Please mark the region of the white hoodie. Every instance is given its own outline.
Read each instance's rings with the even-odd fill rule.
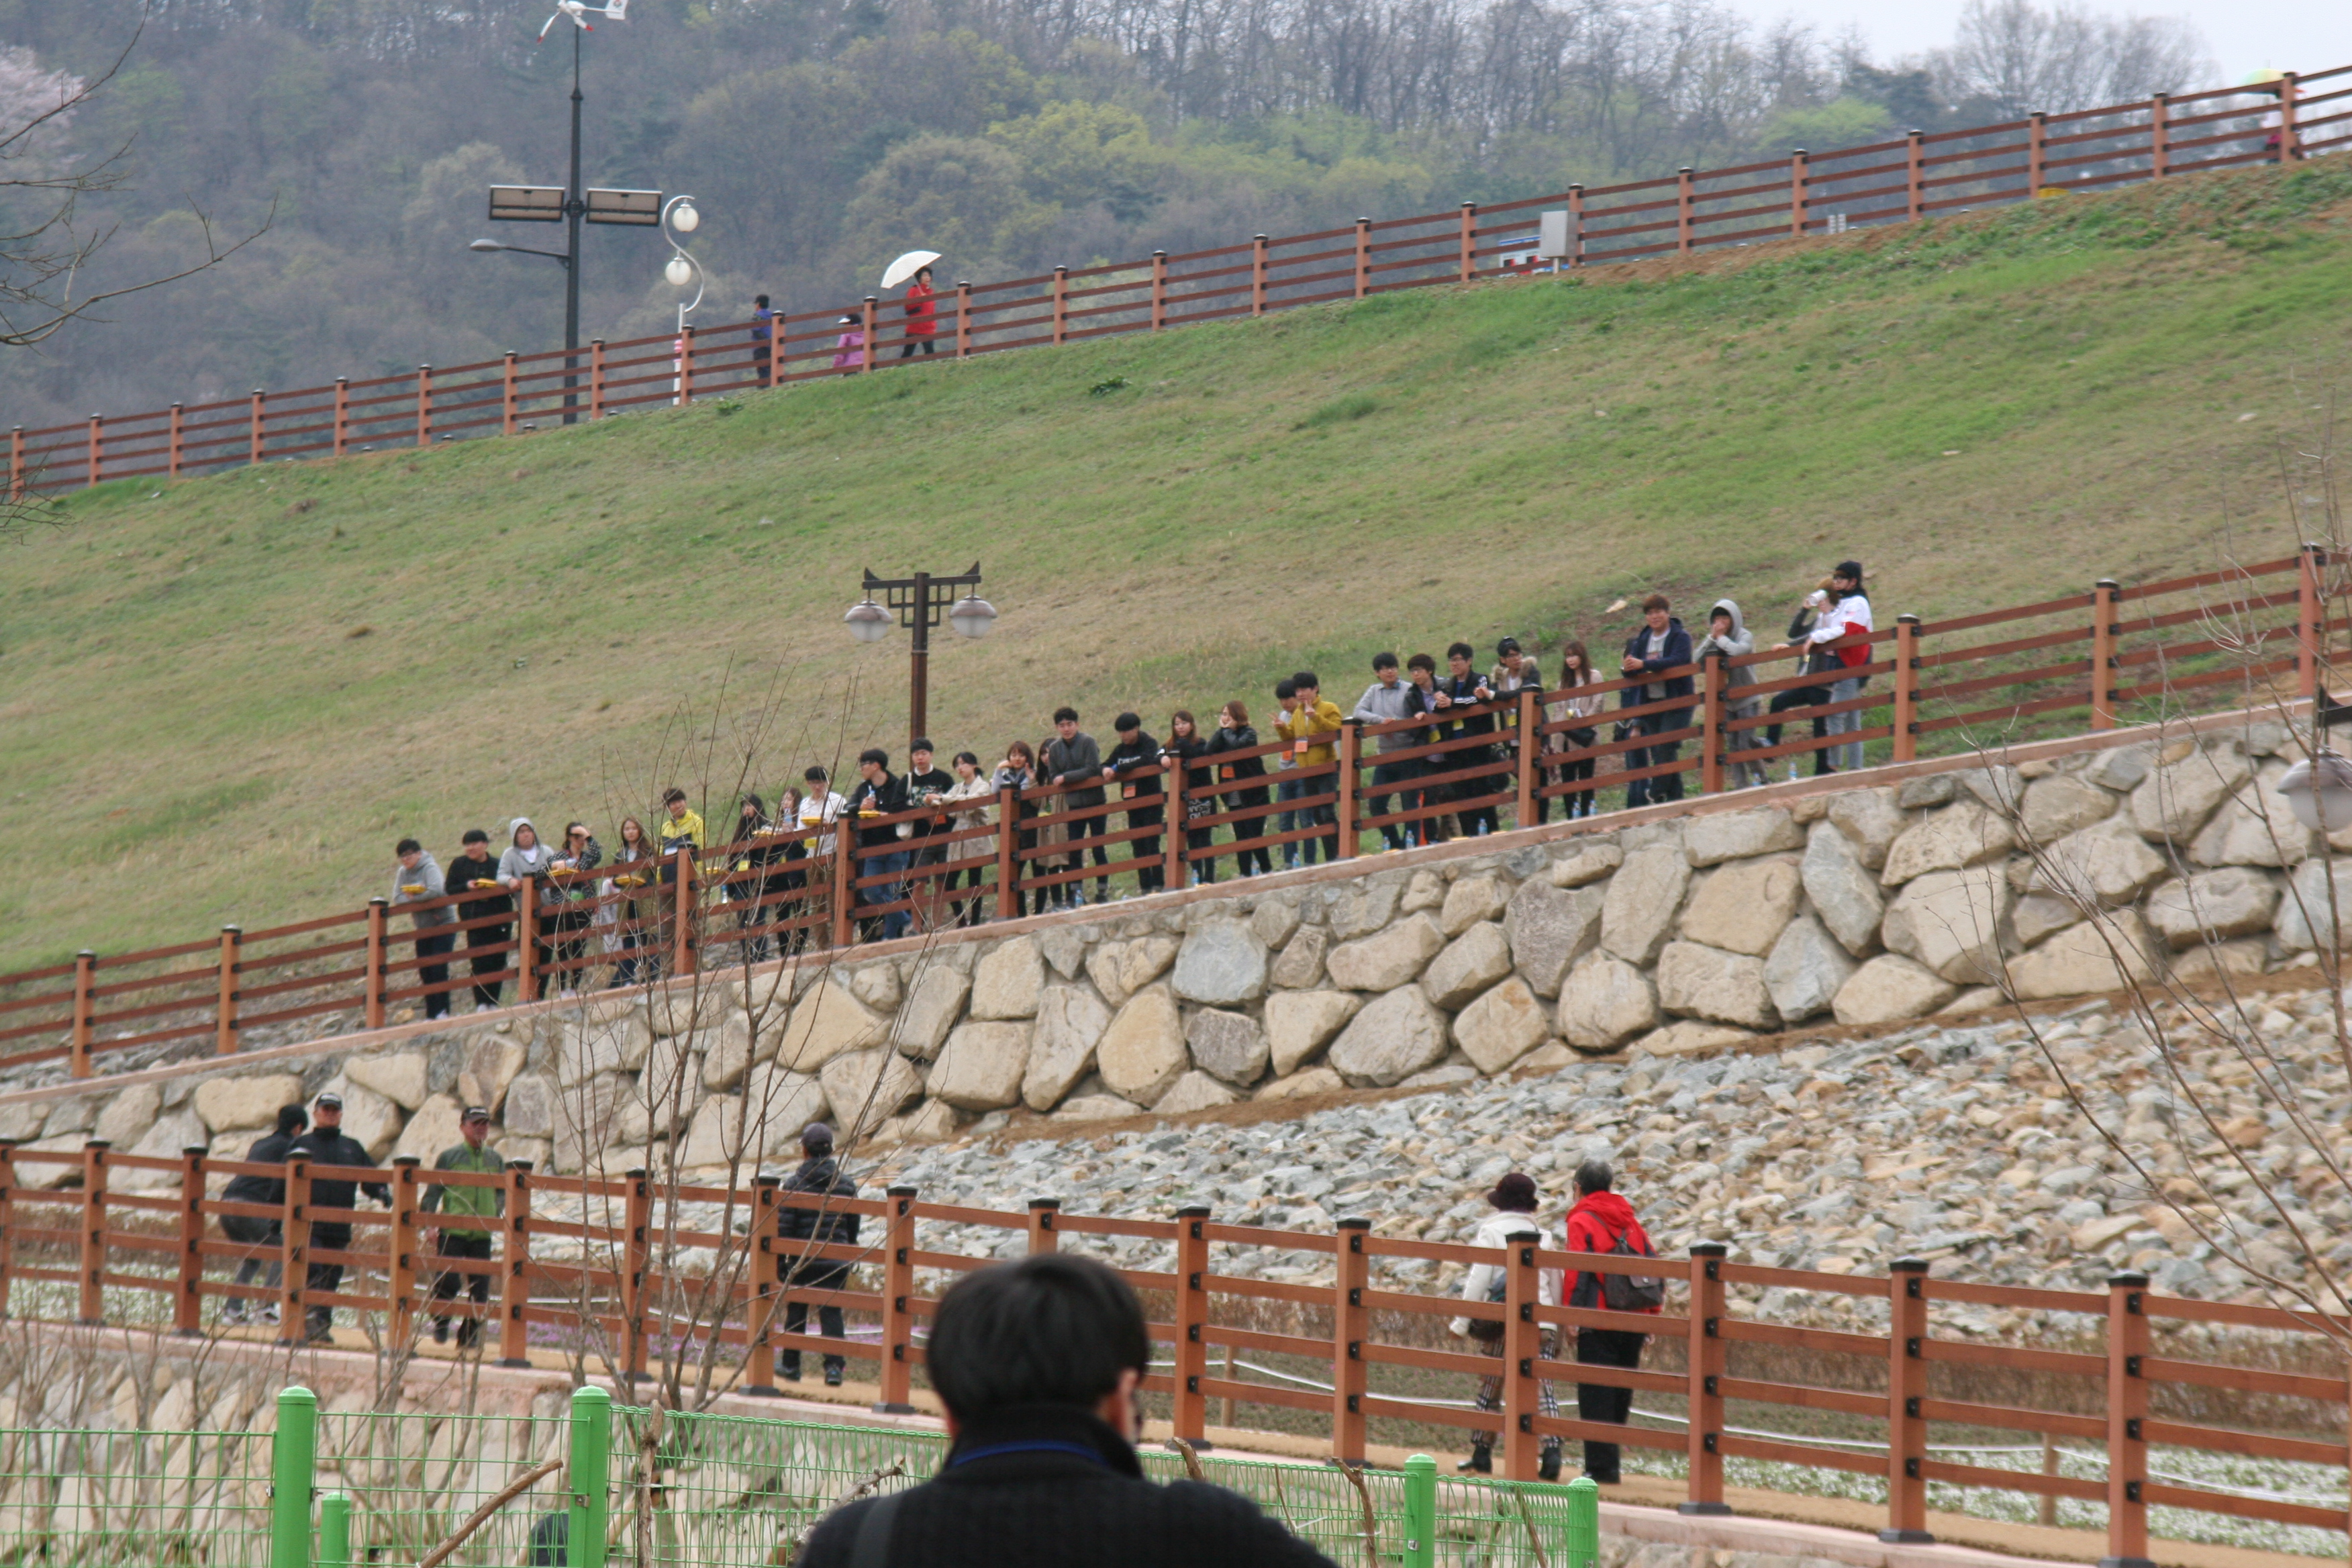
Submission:
[[[1471,1243],[1477,1247],[1502,1250],[1516,1238],[1534,1237],[1540,1250],[1555,1250],[1558,1245],[1553,1236],[1528,1213],[1497,1210],[1482,1222]],[[1465,1274],[1460,1300],[1484,1302],[1506,1265],[1500,1263],[1474,1264]],[[1538,1304],[1556,1307],[1561,1303],[1562,1271],[1555,1268],[1538,1270]],[[1448,1327],[1458,1337],[1468,1337],[1471,1320],[1467,1316],[1452,1319]]]

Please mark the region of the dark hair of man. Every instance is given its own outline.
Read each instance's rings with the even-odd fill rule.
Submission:
[[[412,837],[404,837],[395,845],[395,856],[403,856],[412,853],[421,852],[422,847],[418,840]]]
[[[1286,679],[1277,682],[1274,691],[1277,700],[1295,698],[1297,694],[1296,681]]]
[[[765,293],[755,295],[755,306],[761,308],[767,308],[770,304],[770,296]]]
[[[1142,1310],[1129,1286],[1108,1268],[1083,1256],[1044,1254],[970,1273],[950,1289],[936,1309],[926,1359],[934,1389],[958,1420],[969,1423],[1001,1408],[1050,1404],[1090,1410],[1116,1389],[1124,1370],[1148,1371],[1151,1347]]]
[[[1670,610],[1670,603],[1666,597],[1660,594],[1653,594],[1643,600],[1642,607],[1644,612]]]
[[[910,742],[909,749],[910,752],[919,751],[927,752],[935,752],[936,748],[929,737],[918,737]]]
[[[1114,730],[1121,733],[1140,729],[1140,720],[1139,715],[1131,711],[1123,711],[1114,719]]]
[[[1398,656],[1391,652],[1384,651],[1375,655],[1371,662],[1371,668],[1376,672],[1384,668],[1396,668],[1399,665]]]
[[[1234,699],[1223,705],[1223,709],[1231,714],[1236,724],[1247,726],[1250,722],[1248,711],[1243,700]]]
[[[1590,1158],[1580,1163],[1575,1175],[1575,1182],[1580,1193],[1587,1194],[1612,1191],[1613,1184],[1613,1172],[1608,1161],[1598,1158]]]
[[[1436,668],[1436,662],[1433,657],[1425,653],[1416,653],[1408,658],[1406,665],[1407,670],[1427,670],[1433,674]]]
[[[1075,723],[1078,721],[1079,716],[1076,710],[1072,707],[1065,706],[1056,709],[1053,715],[1053,721],[1057,724],[1066,721]]]
[[[290,1104],[280,1107],[276,1118],[276,1130],[278,1135],[288,1137],[307,1128],[310,1118],[305,1109],[299,1104]]]
[[[1475,658],[1475,649],[1465,642],[1455,642],[1448,647],[1447,655],[1448,659],[1458,657],[1467,659]]]
[[[674,786],[665,791],[662,802],[664,805],[686,801],[688,797],[682,788]]]
[[[860,764],[873,763],[887,768],[888,763],[888,753],[881,748],[869,748],[860,752],[858,760]]]
[[[468,845],[478,843],[488,844],[488,837],[486,831],[478,828],[466,830],[460,842]]]
[[[1294,688],[1300,690],[1310,689],[1319,690],[1319,679],[1313,670],[1300,670],[1295,673],[1291,679]]]
[[[823,784],[828,780],[828,773],[822,765],[812,765],[803,772],[803,783]]]

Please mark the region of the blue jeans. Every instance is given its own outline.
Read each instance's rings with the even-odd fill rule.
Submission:
[[[1285,775],[1277,784],[1276,799],[1286,804],[1297,800],[1300,794],[1300,781]],[[1275,834],[1286,834],[1294,830],[1301,815],[1294,811],[1282,811],[1272,817]],[[1299,863],[1300,845],[1298,841],[1287,841],[1279,846],[1285,869],[1296,868]]]
[[[861,857],[860,878],[902,874],[910,863],[910,852],[903,849]],[[904,882],[894,881],[859,888],[857,902],[864,906],[894,903],[905,896]],[[906,934],[910,923],[908,910],[897,910],[879,917],[883,941],[895,940]]]

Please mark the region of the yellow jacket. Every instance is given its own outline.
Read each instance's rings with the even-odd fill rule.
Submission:
[[[698,851],[705,847],[705,825],[699,815],[690,809],[674,820],[665,810],[654,834],[666,851],[676,847],[680,840],[688,840]]]
[[[1302,708],[1280,715],[1276,726],[1278,736],[1287,742],[1335,733],[1343,727],[1343,716],[1339,707],[1328,699],[1319,699],[1311,710]],[[1328,763],[1336,760],[1336,747],[1331,744],[1310,744],[1297,762],[1302,765]]]

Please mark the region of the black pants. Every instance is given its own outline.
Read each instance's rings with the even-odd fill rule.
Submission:
[[[282,1268],[278,1254],[282,1247],[282,1229],[279,1222],[242,1215],[224,1215],[219,1224],[226,1238],[250,1249],[240,1261],[234,1281],[239,1285],[251,1285],[257,1279],[274,1290],[282,1281]],[[226,1307],[232,1313],[240,1317],[267,1303],[255,1302],[249,1297],[232,1297]]]
[[[1198,884],[1213,884],[1215,879],[1214,855],[1208,853],[1213,842],[1213,828],[1186,826],[1185,831],[1186,860],[1189,880]],[[1209,810],[1214,810],[1213,802]]]
[[[420,960],[439,957],[451,952],[456,942],[456,932],[441,932],[430,935],[420,933],[416,936],[415,953]],[[446,963],[424,963],[416,971],[419,984],[427,987],[446,984],[450,966]],[[446,1016],[450,1008],[449,991],[441,990],[428,993],[424,999],[425,1013],[428,1019]]]
[[[509,966],[510,955],[503,952],[483,953],[477,950],[505,944],[512,932],[512,928],[505,923],[477,927],[466,933],[470,972],[476,982],[472,990],[477,1010],[499,1007],[503,981],[482,982],[483,975],[497,973]]]
[[[308,1245],[312,1253],[321,1250],[344,1251],[350,1248],[353,1228],[346,1224],[314,1223],[310,1226]],[[309,1291],[333,1292],[339,1289],[345,1269],[342,1263],[309,1262],[305,1285]],[[306,1335],[321,1340],[330,1333],[334,1309],[325,1304],[311,1304],[305,1308]]]
[[[1579,1331],[1576,1360],[1580,1363],[1633,1369],[1638,1367],[1645,1335],[1620,1331],[1586,1329]],[[1633,1389],[1601,1384],[1580,1384],[1578,1387],[1579,1415],[1583,1421],[1626,1425],[1632,1406]],[[1619,1445],[1587,1441],[1584,1445],[1584,1470],[1598,1482],[1613,1484],[1621,1480]]]
[[[757,383],[760,387],[766,388],[772,385],[772,350],[765,342],[754,344],[753,355]]]
[[[1085,850],[1089,840],[1094,865],[1099,868],[1107,867],[1108,858],[1107,847],[1100,841],[1106,831],[1107,816],[1096,816],[1070,821],[1066,826],[1067,842],[1072,846],[1065,862],[1065,869],[1079,870],[1085,863]],[[1076,880],[1048,889],[1048,896],[1058,902],[1071,896],[1082,896],[1083,881]],[[1108,900],[1108,876],[1096,879],[1097,902]]]
[[[912,357],[919,352],[927,356],[935,353],[935,344],[933,339],[926,338],[909,338],[903,344],[899,358]]]
[[[848,1269],[835,1266],[794,1275],[790,1288],[825,1290],[842,1289],[847,1281]],[[833,1339],[845,1339],[843,1311],[837,1305],[823,1304],[815,1309],[822,1336]],[[791,1300],[785,1306],[784,1331],[789,1333],[805,1332],[810,1310],[806,1301]],[[803,1358],[798,1349],[785,1349],[780,1356],[780,1371],[786,1378],[798,1378]],[[845,1357],[828,1353],[823,1360],[827,1372],[845,1368]]]
[[[586,977],[587,935],[593,923],[593,912],[585,907],[568,907],[558,911],[552,920],[557,935],[556,956],[562,968],[548,976],[541,992],[546,994],[583,988]]]
[[[1329,774],[1297,781],[1297,823],[1299,827],[1336,826],[1336,808],[1330,798],[1336,795],[1336,775]],[[1339,839],[1336,831],[1324,837],[1297,841],[1303,864],[1314,864],[1318,844],[1324,864],[1335,863],[1339,857]]]
[[[1165,863],[1162,854],[1160,836],[1157,833],[1129,840],[1130,854],[1135,859],[1139,890],[1144,892],[1160,890],[1165,885]],[[1157,827],[1164,826],[1164,806],[1130,808],[1126,814],[1126,822],[1129,828]]]
[[[1832,696],[1827,687],[1796,688],[1775,694],[1768,705],[1768,712],[1775,715],[1795,709],[1827,703]],[[1825,746],[1817,746],[1813,753],[1812,776],[1822,776],[1832,771],[1829,764],[1830,750]],[[1774,722],[1766,729],[1764,743],[1768,748],[1781,744],[1783,726]],[[1817,716],[1811,719],[1811,733],[1816,742],[1826,741],[1826,718]]]
[[[475,1303],[487,1305],[489,1296],[489,1277],[484,1273],[468,1274],[446,1269],[440,1272],[433,1287],[436,1301],[453,1300],[464,1290]],[[470,1234],[443,1230],[437,1237],[436,1252],[441,1257],[488,1262],[492,1255],[492,1237],[485,1233]],[[467,1320],[460,1334],[468,1341],[479,1332],[478,1320]]]
[[[1491,777],[1480,776],[1460,780],[1450,787],[1450,797],[1456,805],[1455,816],[1461,833],[1465,837],[1496,832],[1497,824]],[[1490,766],[1496,758],[1491,745],[1459,750],[1444,755],[1442,760],[1445,772]]]
[[[1272,862],[1269,849],[1261,844],[1235,851],[1236,875],[1270,874]],[[1232,813],[1269,805],[1270,795],[1265,787],[1227,793],[1222,797],[1223,812]],[[1271,830],[1271,818],[1257,816],[1233,824],[1234,839],[1260,838]]]
[[[1398,763],[1374,764],[1370,785],[1374,792],[1393,786],[1407,785],[1423,772],[1420,759],[1412,759]],[[1402,798],[1407,810],[1417,803],[1418,794],[1407,787],[1399,797],[1375,792],[1367,796],[1365,815],[1371,817],[1389,814],[1393,800]],[[1380,829],[1384,844],[1391,848],[1405,848],[1417,841],[1413,824],[1385,824]]]
[[[1555,782],[1564,784],[1590,781],[1595,775],[1596,759],[1590,755],[1570,758],[1554,770]],[[1561,796],[1564,816],[1570,820],[1593,815],[1596,798],[1594,791],[1585,789]],[[1565,738],[1570,750],[1581,750],[1594,745],[1598,739],[1597,729],[1586,728],[1568,731]]]
[[[1627,807],[1683,799],[1683,776],[1679,772],[1634,781],[1627,786]],[[1670,742],[1633,749],[1624,753],[1628,770],[1670,764],[1678,760],[1680,742]],[[1687,710],[1644,715],[1634,721],[1639,733],[1647,736],[1686,727]]]

